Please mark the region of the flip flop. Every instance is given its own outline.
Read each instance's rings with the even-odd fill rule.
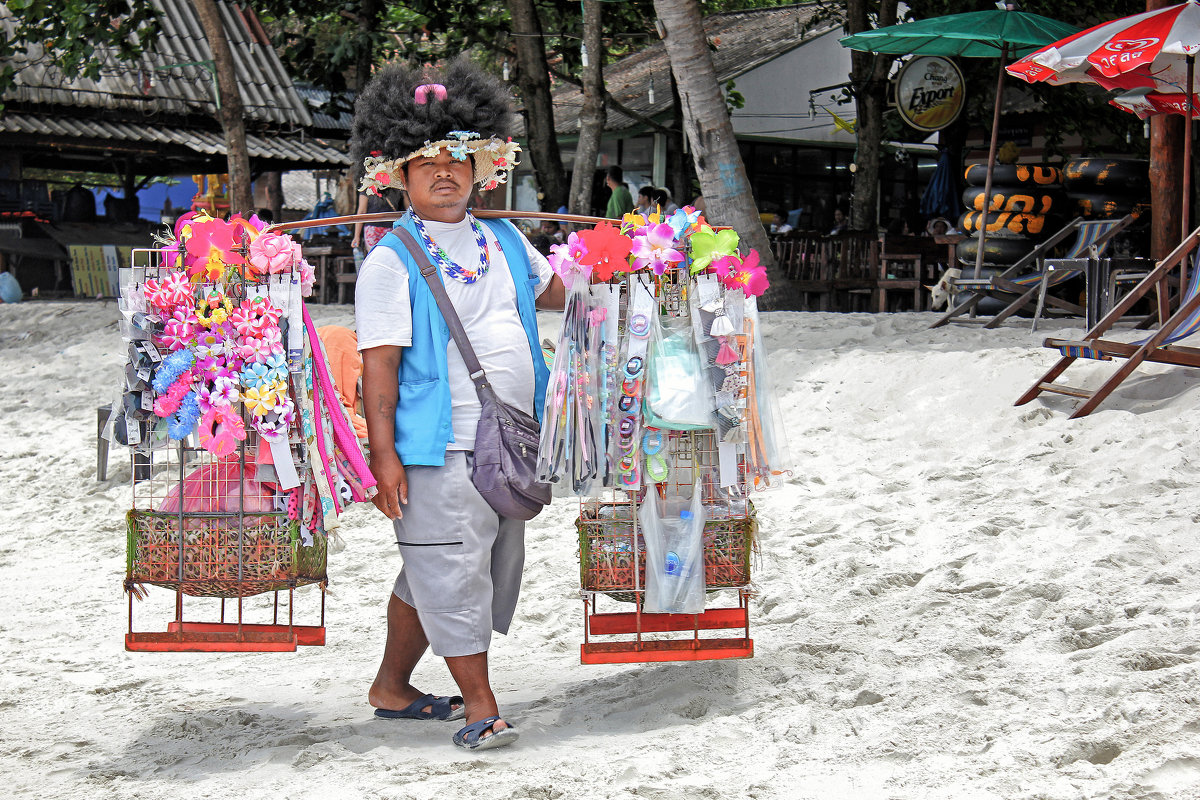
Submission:
[[[393,719],[439,720],[445,721],[462,719],[465,715],[465,705],[462,696],[446,696],[438,697],[431,694],[427,694],[414,701],[403,709],[395,710],[376,708],[374,713],[377,718]],[[430,711],[425,711],[425,707],[429,707]],[[454,704],[459,707],[453,709]]]
[[[453,737],[453,742],[456,746],[470,750],[480,750],[497,748],[512,744],[517,740],[519,733],[511,725],[498,731],[493,729],[494,722],[503,721],[497,716],[492,716],[468,725],[458,731]],[[487,731],[491,731],[491,735],[485,737],[481,736]]]

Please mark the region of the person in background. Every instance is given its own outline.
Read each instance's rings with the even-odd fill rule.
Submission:
[[[773,222],[770,228],[770,234],[785,234],[792,231],[793,227],[787,223],[787,217],[782,211],[775,211],[773,217]]]
[[[655,187],[647,185],[639,188],[636,205],[634,210],[645,218],[654,211],[652,200],[655,192]]]
[[[845,209],[840,206],[835,208],[833,217],[834,225],[830,231],[830,235],[835,235],[840,234],[848,230],[849,223]]]
[[[958,232],[945,217],[938,217],[930,220],[925,229],[926,235],[933,236],[940,236],[958,233]]]
[[[379,194],[360,192],[355,214],[370,214],[404,210],[405,205],[402,193],[387,188]],[[375,246],[392,227],[392,222],[364,223],[356,221],[351,245],[359,261]]]
[[[654,195],[652,199],[655,208],[667,218],[678,210],[678,205],[674,203],[668,190],[664,188],[659,188],[654,190]]]
[[[563,243],[565,237],[560,225],[556,220],[542,220],[537,235],[530,237],[530,241],[538,252],[545,256],[549,256],[553,245]]]
[[[559,222],[555,220],[542,220],[540,226],[541,234],[551,240],[552,244],[561,244],[564,240],[564,235]]]
[[[634,203],[631,195],[623,180],[623,169],[616,164],[607,169],[605,183],[611,191],[605,214],[607,218],[619,220],[626,214],[634,211]]]
[[[261,208],[257,210],[256,214],[261,221],[267,225],[272,225],[275,221],[273,212],[268,208]]]

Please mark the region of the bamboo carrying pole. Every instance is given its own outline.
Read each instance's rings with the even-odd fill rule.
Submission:
[[[361,223],[395,222],[408,212],[398,211],[335,217],[279,223],[270,226],[265,230],[269,232]],[[491,219],[503,218],[512,219],[531,219],[594,224],[606,222],[619,224],[620,220],[582,215],[496,209],[472,209],[470,213],[478,218]]]

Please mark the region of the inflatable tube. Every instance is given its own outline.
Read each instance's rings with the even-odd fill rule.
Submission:
[[[1060,168],[1045,164],[1014,165],[1010,164],[996,164],[993,170],[993,189],[998,186],[1006,186],[1011,188],[1024,187],[1039,187],[1056,186],[1062,183],[1062,173]],[[985,186],[986,174],[986,165],[974,164],[967,167],[965,174],[966,183],[971,186]]]
[[[1150,186],[1148,161],[1139,159],[1103,159],[1093,158],[1073,160],[1067,163],[1064,169],[1064,175],[1068,192],[1078,194],[1117,194],[1144,198],[1148,196]]]
[[[1059,217],[1035,214],[1023,214],[1014,212],[988,213],[985,221],[987,235],[1002,238],[1029,237],[1030,239],[1039,240],[1058,230],[1062,226]],[[978,230],[983,212],[969,211],[961,216],[958,223],[958,229],[970,235]]]
[[[1052,213],[1063,214],[1067,205],[1066,196],[1060,188],[1026,188],[998,187],[994,185],[989,210],[994,212],[1001,211],[1044,215]],[[979,211],[983,210],[984,200],[984,187],[969,186],[963,191],[962,198],[964,205],[970,210]]]
[[[1075,205],[1077,215],[1090,219],[1119,219],[1131,212],[1138,203],[1134,198],[1117,196],[1106,193],[1096,194],[1071,194],[1071,200]]]
[[[1008,267],[1030,253],[1035,248],[1035,243],[1026,239],[989,237],[985,240],[983,265],[987,266],[1000,267]],[[978,239],[965,239],[956,244],[956,258],[963,267],[974,267],[978,245]]]

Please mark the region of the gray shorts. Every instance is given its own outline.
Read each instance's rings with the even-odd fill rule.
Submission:
[[[395,582],[394,595],[416,609],[434,654],[442,657],[471,655],[489,650],[492,630],[507,634],[518,598],[524,559],[524,521],[499,517],[471,483],[472,453],[448,450],[444,467],[407,466],[408,503],[402,507],[403,517],[393,523],[404,564]]]

